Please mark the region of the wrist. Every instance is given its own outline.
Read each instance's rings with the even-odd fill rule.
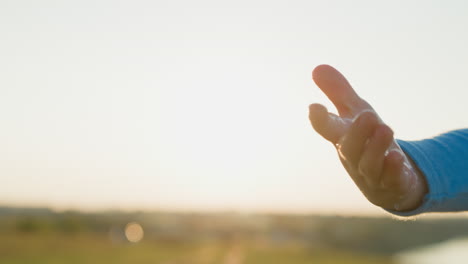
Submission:
[[[408,161],[403,168],[404,172],[403,171],[403,175],[408,176],[408,186],[405,196],[401,197],[401,201],[395,204],[394,208],[391,210],[401,211],[401,212],[414,210],[421,206],[428,191],[427,183],[423,173],[419,169],[413,161],[407,156]]]

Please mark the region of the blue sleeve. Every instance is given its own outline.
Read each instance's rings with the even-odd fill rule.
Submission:
[[[404,212],[388,211],[396,215],[403,216],[410,216],[427,212],[451,212],[468,210],[468,129],[462,129],[449,132],[433,138],[419,141],[408,141],[398,140],[398,143],[406,154],[409,155],[425,176],[428,186],[428,193],[424,198],[422,205],[418,208],[412,211]]]

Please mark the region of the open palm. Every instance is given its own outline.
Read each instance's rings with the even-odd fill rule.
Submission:
[[[342,74],[332,67],[327,65],[320,65],[313,70],[313,80],[332,102],[338,110],[339,116],[331,113],[321,104],[312,104],[309,108],[309,118],[314,129],[322,136],[335,145],[342,163],[346,170],[353,180],[370,202],[389,210],[406,211],[417,208],[421,203],[427,188],[424,177],[417,167],[401,149],[393,138],[393,132],[390,127],[384,124],[372,107],[364,100],[360,98]]]

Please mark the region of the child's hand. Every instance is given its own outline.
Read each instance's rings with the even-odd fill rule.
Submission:
[[[342,163],[353,180],[370,202],[389,210],[406,211],[414,209],[420,205],[427,190],[426,182],[421,172],[404,153],[393,139],[393,131],[383,123],[369,104],[358,96],[344,76],[331,66],[325,65],[320,65],[313,70],[313,80],[334,104],[338,111],[339,116],[329,113],[323,105],[317,104],[311,104],[309,118],[315,130],[326,139],[335,145]]]

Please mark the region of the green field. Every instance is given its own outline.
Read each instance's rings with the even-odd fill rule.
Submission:
[[[138,264],[148,264],[152,263],[169,264],[255,264],[286,263],[290,264],[321,263],[344,263],[357,263],[361,264],[370,263],[390,263],[389,259],[383,257],[369,256],[340,252],[332,250],[308,248],[298,244],[272,245],[263,242],[247,241],[240,239],[221,242],[210,241],[191,243],[186,243],[166,241],[166,242],[146,240],[134,244],[130,243],[112,243],[108,237],[103,235],[89,234],[82,233],[73,235],[55,234],[29,234],[13,233],[11,234],[3,234],[0,241],[0,263],[21,264],[97,263],[102,264],[108,263],[119,264],[127,263]]]

